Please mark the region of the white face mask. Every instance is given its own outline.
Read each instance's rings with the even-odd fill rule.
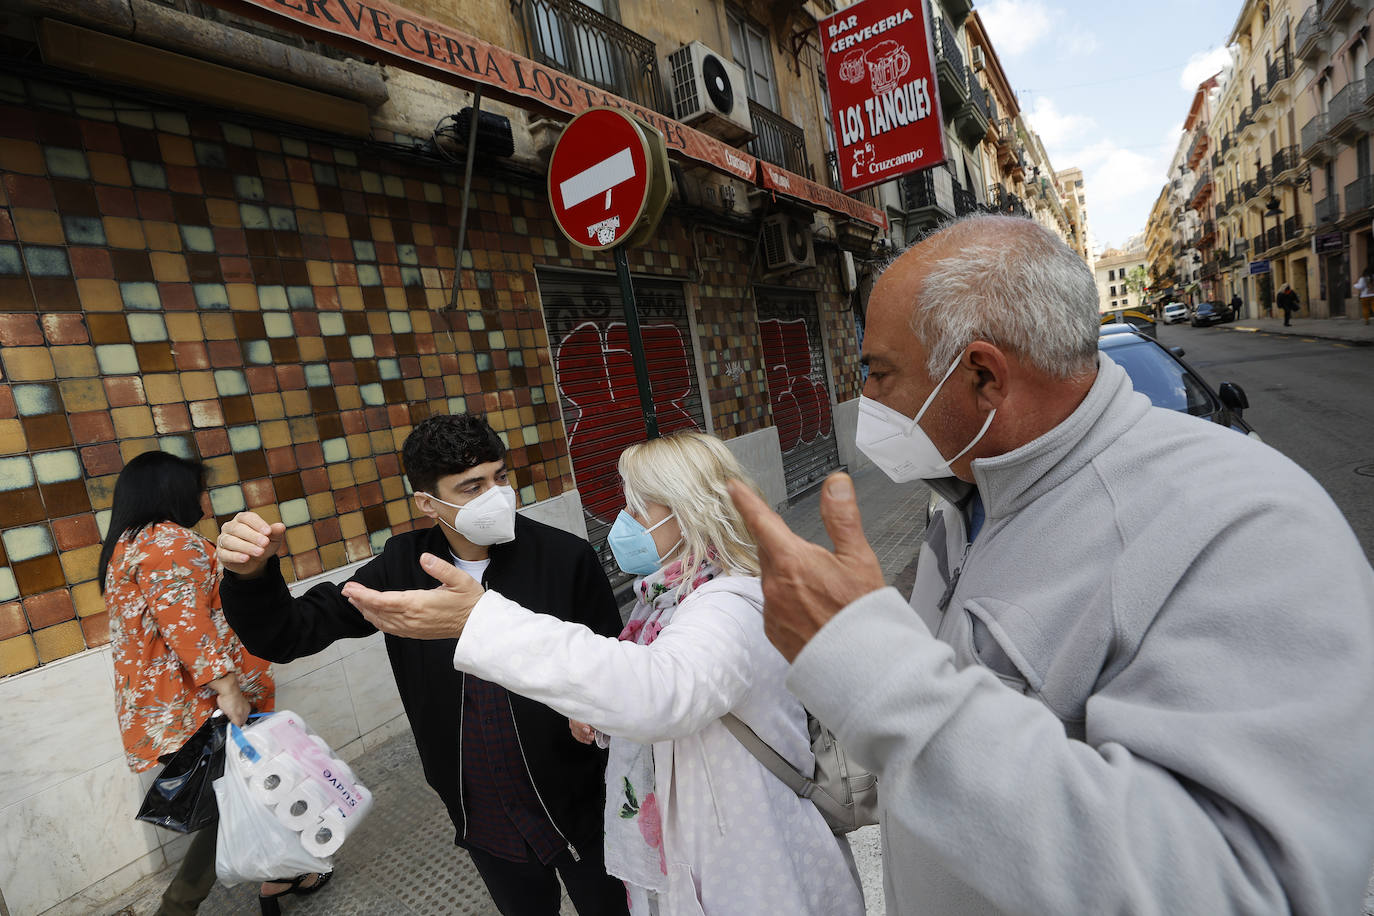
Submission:
[[[511,486],[493,486],[463,506],[459,506],[442,500],[429,493],[419,492],[414,495],[424,495],[435,502],[458,510],[452,525],[436,514],[438,521],[465,538],[474,545],[485,546],[513,541],[515,536],[515,522],[516,494]]]
[[[945,459],[919,423],[945,382],[959,365],[962,352],[934,388],[913,419],[896,410],[861,395],[856,438],[856,446],[896,483],[934,479],[946,476],[949,465],[973,448],[986,432],[996,413],[996,409],[990,412],[980,431],[967,446],[949,459]]]

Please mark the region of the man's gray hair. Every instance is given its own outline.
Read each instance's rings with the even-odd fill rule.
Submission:
[[[980,339],[1014,352],[1053,378],[1070,379],[1090,372],[1096,367],[1099,324],[1098,293],[1094,276],[1083,259],[1052,233],[1030,219],[996,215],[975,215],[953,222],[925,240],[925,244],[937,244],[936,257],[918,286],[910,320],[912,330],[928,349],[927,373],[938,378],[968,344]]]

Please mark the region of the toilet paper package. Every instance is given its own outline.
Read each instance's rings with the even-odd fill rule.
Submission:
[[[221,808],[216,867],[220,879],[230,885],[242,881],[260,881],[282,876],[331,870],[330,858],[363,820],[371,806],[373,797],[345,762],[336,757],[327,742],[313,732],[301,717],[288,709],[256,718],[243,729],[230,726],[224,775],[214,784]]]

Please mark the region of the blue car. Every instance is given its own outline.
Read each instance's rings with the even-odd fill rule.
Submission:
[[[1224,381],[1215,392],[1202,377],[1182,360],[1183,348],[1167,348],[1127,325],[1110,324],[1101,326],[1099,334],[1099,349],[1106,353],[1127,372],[1135,390],[1146,395],[1155,406],[1175,410],[1206,419],[1255,437],[1260,438],[1243,418],[1243,412],[1248,406],[1248,399],[1239,385]]]

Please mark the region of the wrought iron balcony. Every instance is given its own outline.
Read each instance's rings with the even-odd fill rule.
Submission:
[[[1283,226],[1285,239],[1291,241],[1302,235],[1304,229],[1301,215],[1297,214],[1284,220]]]
[[[966,70],[963,57],[958,45],[955,34],[945,19],[940,17],[937,25],[932,31],[937,73],[942,103],[948,111],[952,111],[967,99],[969,90],[965,76]]]
[[[1258,196],[1262,187],[1257,181],[1252,179],[1243,182],[1241,186],[1241,195],[1244,201],[1248,202]]]
[[[1268,100],[1258,87],[1252,89],[1250,110],[1256,114],[1266,104]]]
[[[1347,215],[1374,207],[1374,176],[1364,176],[1345,186],[1344,192],[1345,208]]]
[[[1231,251],[1233,258],[1242,260],[1246,258],[1248,250],[1248,244],[1246,240],[1242,238],[1238,238],[1233,241]]]
[[[1267,78],[1266,91],[1272,93],[1275,87],[1281,82],[1294,74],[1292,59],[1289,53],[1286,51],[1268,64],[1266,74]]]
[[[1315,4],[1308,8],[1301,18],[1294,32],[1294,49],[1298,59],[1307,59],[1315,56],[1320,51],[1320,41],[1329,29],[1329,24],[1322,19],[1319,5]]]
[[[1237,193],[1235,189],[1230,189],[1225,192],[1223,210],[1228,212],[1243,201]]]
[[[1210,170],[1203,170],[1199,175],[1193,186],[1188,198],[1189,206],[1198,206],[1203,203],[1205,203],[1206,197],[1211,188],[1212,182],[1212,176]]]
[[[1263,232],[1251,238],[1250,247],[1255,256],[1258,257],[1266,248],[1266,240]]]
[[[956,216],[953,192],[954,183],[948,170],[942,166],[906,174],[899,181],[899,189],[903,210],[913,216],[938,220]],[[908,219],[909,226],[913,220]]]
[[[569,74],[659,113],[669,113],[665,94],[659,75],[655,43],[599,12],[575,0],[517,0],[522,10],[522,22],[529,56],[542,64]]]
[[[1215,236],[1215,231],[1216,229],[1214,220],[1209,219],[1204,221],[1201,231],[1201,239],[1205,241]]]
[[[1366,105],[1374,105],[1374,60],[1371,60],[1366,66],[1364,71],[1366,94]]]
[[[1328,196],[1314,203],[1314,214],[1317,225],[1335,221],[1339,215],[1338,198],[1333,194],[1328,194]]]
[[[1219,272],[1219,265],[1214,261],[1207,261],[1202,267],[1200,271],[1200,278],[1205,280],[1217,277]]]
[[[1361,78],[1348,83],[1333,96],[1327,114],[1330,133],[1338,137],[1359,128],[1366,99],[1365,80]]]
[[[1283,241],[1283,234],[1281,226],[1274,226],[1266,230],[1265,234],[1266,246],[1266,250],[1270,250],[1279,247]]]
[[[1301,139],[1301,153],[1305,158],[1319,151],[1322,142],[1327,134],[1328,114],[1320,113],[1308,121],[1302,128],[1300,133]]]
[[[1271,178],[1276,181],[1282,173],[1298,168],[1301,164],[1296,146],[1289,146],[1277,150],[1271,161]]]
[[[749,152],[761,159],[808,178],[813,174],[807,157],[805,133],[801,128],[764,106],[751,99],[749,103],[752,126],[755,136],[748,146]]]
[[[1019,196],[1009,191],[1004,185],[1000,183],[987,187],[987,199],[989,208],[995,212],[1011,215],[1026,215],[1026,209],[1024,203]]]
[[[963,188],[956,184],[953,191],[956,216],[962,216],[977,212],[978,206],[976,195],[972,190]]]
[[[1247,108],[1242,111],[1238,117],[1235,132],[1238,136],[1254,123],[1252,108]]]

